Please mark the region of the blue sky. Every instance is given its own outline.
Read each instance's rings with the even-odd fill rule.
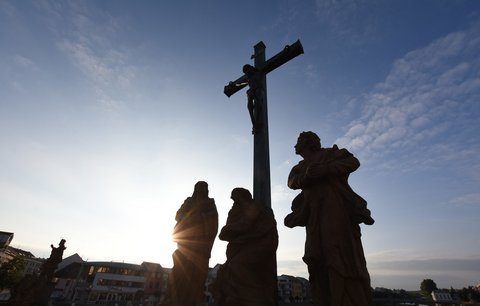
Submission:
[[[424,278],[433,278],[440,287],[461,287],[480,283],[480,135],[480,57],[480,3],[476,1],[320,1],[142,1],[0,1],[0,193],[1,230],[16,233],[12,245],[30,250],[38,256],[49,256],[49,244],[67,239],[66,256],[78,252],[84,259],[133,262],[154,261],[171,268],[171,253],[176,246],[170,240],[176,211],[198,180],[206,180],[216,201],[222,226],[231,207],[230,192],[234,187],[252,188],[253,141],[244,90],[227,99],[222,86],[242,75],[240,67],[249,62],[255,44],[264,41],[268,58],[300,38],[306,52],[267,75],[273,208],[278,224],[280,243],[277,254],[278,272],[307,277],[306,267],[301,260],[305,234],[303,228],[287,229],[282,225],[295,193],[286,187],[287,174],[300,158],[292,150],[299,132],[312,130],[321,137],[323,146],[339,145],[348,149],[360,159],[362,165],[349,179],[354,189],[367,200],[376,224],[362,227],[363,242],[373,287],[416,289]],[[210,265],[225,261],[225,243],[216,240]]]

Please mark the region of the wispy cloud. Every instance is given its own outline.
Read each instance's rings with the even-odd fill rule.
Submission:
[[[25,68],[33,67],[35,66],[33,61],[30,59],[24,56],[20,55],[15,55],[13,59],[16,64],[22,67],[27,67]]]
[[[9,17],[13,17],[15,15],[16,11],[15,9],[9,2],[5,1],[0,1],[0,14],[4,14]]]
[[[476,284],[478,281],[478,275],[480,272],[480,261],[479,257],[464,258],[435,258],[421,257],[412,249],[398,249],[394,250],[386,250],[372,254],[367,254],[368,269],[372,279],[372,285],[393,288],[402,288],[410,290],[416,289],[420,284],[421,280],[430,277],[434,279],[440,287],[448,287],[453,286],[457,288]],[[308,278],[308,273],[306,270],[306,265],[300,260],[279,260],[279,274],[285,274],[302,276]]]
[[[476,256],[453,258],[430,257],[421,255],[416,251],[412,249],[396,249],[392,250],[386,250],[366,255],[369,271],[372,278],[372,286],[393,287],[411,290],[418,288],[422,279],[429,278],[433,278],[440,287],[448,287],[452,286],[459,288],[476,284],[478,281],[478,275],[480,272],[480,257]]]
[[[461,205],[461,206],[465,205],[472,206],[479,206],[480,208],[480,193],[469,193],[471,194],[466,194],[455,198],[450,201],[450,203],[457,205]]]
[[[371,1],[361,0],[316,0],[316,14],[319,20],[328,27],[331,32],[340,39],[347,43],[354,45],[358,45],[363,43],[370,37],[374,37],[373,33],[375,32],[376,24],[374,10],[374,5]]]
[[[23,73],[29,74],[33,71],[38,71],[39,69],[35,62],[31,58],[18,54],[11,57],[10,56],[11,62],[6,68],[5,66],[5,71],[9,71],[9,78],[5,81],[15,92],[24,93],[28,92],[24,82],[22,82],[23,78],[17,75],[21,72],[25,72]]]
[[[300,8],[299,5],[290,5],[289,1],[278,2],[279,13],[273,21],[262,26],[261,30],[264,32],[270,32],[278,28],[284,33],[282,38],[284,43],[289,44],[293,38],[294,39],[296,38],[291,35],[295,32],[299,22],[295,22],[299,15],[303,15],[299,12]]]
[[[385,274],[385,273],[402,275],[409,274],[443,274],[465,272],[474,273],[478,275],[480,272],[480,259],[426,259],[424,260],[411,260],[389,261],[382,262],[378,261],[369,261],[369,267],[373,274],[374,273]]]
[[[84,3],[72,2],[59,4],[55,2],[44,1],[37,5],[49,18],[50,27],[57,37],[57,45],[92,84],[94,90],[98,96],[98,100],[108,108],[116,108],[121,102],[121,95],[119,91],[123,92],[130,87],[135,79],[137,72],[135,67],[129,63],[130,57],[127,51],[120,46],[119,35],[123,29],[120,21],[105,12],[93,8]]]
[[[480,258],[419,258],[413,250],[388,250],[374,254],[366,255],[368,268],[372,281],[372,287],[402,288],[409,290],[418,290],[421,280],[432,277],[439,287],[451,287],[460,288],[477,284],[480,271]],[[308,278],[308,273],[305,264],[300,260],[279,260],[279,274],[285,274],[301,276]]]
[[[401,259],[406,260],[406,259],[411,260],[415,260],[426,259],[417,253],[419,252],[412,249],[387,249],[389,250],[384,250],[372,253],[365,254],[369,261],[377,261],[384,262],[397,261]]]
[[[423,48],[410,52],[394,62],[392,69],[385,81],[377,85],[371,92],[356,100],[357,105],[361,105],[359,112],[361,116],[350,123],[344,135],[336,141],[339,145],[350,148],[366,160],[374,160],[394,153],[398,153],[403,169],[407,164],[411,167],[426,166],[430,164],[447,160],[459,163],[472,160],[478,162],[477,153],[480,146],[480,139],[477,132],[480,127],[478,120],[480,91],[480,60],[477,55],[480,51],[480,25],[476,24],[466,31],[452,33],[435,41]],[[384,167],[396,167],[386,163]]]
[[[308,278],[308,273],[306,264],[300,259],[298,260],[278,260],[278,275],[286,274],[287,275],[298,276],[306,278]]]

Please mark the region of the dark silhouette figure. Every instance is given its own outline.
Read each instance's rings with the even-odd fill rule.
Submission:
[[[65,244],[66,241],[63,238],[60,242],[58,247],[56,249],[51,243],[51,252],[50,256],[42,266],[39,278],[44,281],[49,282],[52,280],[54,272],[57,268],[59,263],[62,261],[63,255],[64,250],[66,249]]]
[[[231,83],[238,87],[248,85],[249,89],[247,91],[247,106],[252,124],[252,134],[256,134],[261,127],[261,122],[260,118],[263,106],[262,105],[263,94],[264,90],[262,86],[262,73],[258,69],[251,65],[245,64],[242,69],[246,77],[246,82],[240,83]]]
[[[211,251],[218,228],[218,215],[214,200],[208,197],[208,183],[201,181],[195,184],[193,195],[187,198],[177,212],[176,217],[177,223],[174,228],[173,235],[174,241],[177,242],[177,249],[172,255],[174,263],[169,281],[169,288],[165,302],[161,305],[178,306],[200,306],[203,299],[204,286],[208,271],[208,265]]]
[[[232,192],[231,197],[234,203],[228,215],[227,222],[220,232],[219,238],[228,242],[226,254],[227,258],[226,262],[222,265],[217,274],[217,279],[213,286],[213,293],[216,305],[221,306],[264,306],[275,305],[274,291],[277,284],[274,277],[276,273],[275,256],[278,243],[278,237],[275,220],[271,211],[253,199],[251,194],[248,190],[241,188],[235,188]]]
[[[369,274],[367,270],[361,239],[360,223],[371,225],[374,221],[371,217],[365,200],[353,191],[348,183],[349,174],[355,171],[360,165],[359,161],[349,152],[345,149],[340,149],[335,145],[331,148],[321,148],[320,139],[314,132],[304,132],[299,135],[295,150],[303,159],[291,171],[288,180],[288,186],[292,189],[301,189],[302,191],[292,202],[292,213],[285,218],[285,225],[289,227],[306,226],[306,236],[305,253],[303,259],[308,266],[314,304],[318,306],[369,306],[373,305]]]
[[[66,240],[62,239],[56,249],[52,244],[51,246],[52,250],[50,256],[41,267],[40,275],[26,275],[14,289],[12,292],[12,298],[8,301],[6,305],[11,306],[25,306],[36,305],[40,306],[47,305],[55,285],[52,281],[54,273],[62,259],[64,250],[66,249],[65,244]]]

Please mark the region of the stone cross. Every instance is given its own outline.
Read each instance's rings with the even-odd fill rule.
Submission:
[[[261,203],[271,210],[271,194],[270,173],[269,150],[268,122],[266,84],[266,74],[299,55],[304,53],[303,48],[299,40],[291,45],[287,45],[283,50],[268,60],[265,60],[265,44],[261,41],[254,46],[254,55],[251,56],[254,61],[254,67],[250,65],[245,65],[243,71],[244,75],[224,87],[224,93],[229,97],[235,93],[248,85],[251,88],[247,91],[248,99],[248,107],[253,127],[252,132],[254,136],[254,173],[253,198]]]

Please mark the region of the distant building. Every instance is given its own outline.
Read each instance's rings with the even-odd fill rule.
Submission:
[[[278,295],[279,299],[284,302],[299,302],[304,301],[309,299],[310,295],[310,288],[308,280],[300,277],[296,277],[288,275],[282,275],[277,277],[277,281]]]
[[[149,302],[153,304],[158,304],[162,297],[166,295],[170,270],[163,268],[159,263],[144,262],[140,265],[143,266],[145,270],[145,278],[144,299]]]
[[[284,302],[290,302],[291,295],[291,277],[287,275],[282,275],[277,277],[277,281],[278,295],[279,299]]]
[[[431,295],[433,300],[434,301],[436,306],[448,306],[457,305],[458,301],[457,301],[451,296],[450,292],[441,290],[434,290],[436,291],[432,291]]]
[[[9,245],[13,239],[14,235],[13,233],[0,231],[0,265],[5,262],[9,262],[12,258],[7,254],[6,250]]]
[[[140,265],[127,263],[113,262],[73,262],[57,270],[55,275],[58,279],[54,298],[65,301],[93,304],[107,304],[113,302],[123,302],[127,301],[148,302],[155,304],[162,300],[166,293],[170,269],[163,269],[159,263],[144,262]]]
[[[144,267],[140,265],[126,263],[112,262],[84,262],[80,263],[74,262],[57,271],[55,275],[65,283],[66,292],[62,292],[61,298],[71,301],[80,301],[81,303],[104,304],[112,301],[126,301],[143,300],[143,296],[146,280]]]
[[[74,254],[69,256],[63,259],[58,265],[57,270],[59,270],[71,264],[72,263],[80,263],[84,262],[80,255],[76,253]]]
[[[23,272],[23,275],[31,275],[36,274],[39,272],[42,265],[44,261],[43,259],[37,258],[30,252],[20,249],[9,246],[7,246],[0,250],[0,264],[11,260],[18,257],[23,259],[25,264]]]
[[[9,246],[10,242],[13,240],[14,234],[9,232],[0,231],[0,249],[2,249]]]
[[[35,275],[39,273],[42,266],[44,262],[44,260],[39,258],[24,258],[25,266],[24,268],[23,275]]]
[[[75,281],[67,279],[60,279],[56,278],[56,284],[51,296],[54,299],[65,299],[72,296],[75,289]],[[72,255],[63,259],[61,263],[58,266],[56,271],[59,271],[65,267],[74,263],[78,264],[82,264],[84,262],[82,258],[76,253]]]
[[[218,271],[222,265],[223,264],[216,264],[213,268],[209,268],[206,281],[205,280],[204,298],[204,302],[208,305],[214,302],[213,293],[212,295],[211,289],[212,291],[212,286],[215,281],[216,280]]]
[[[309,280],[306,279],[302,277],[296,277],[297,280],[301,283],[302,287],[302,293],[303,301],[310,301],[311,299],[311,289],[310,285]]]

